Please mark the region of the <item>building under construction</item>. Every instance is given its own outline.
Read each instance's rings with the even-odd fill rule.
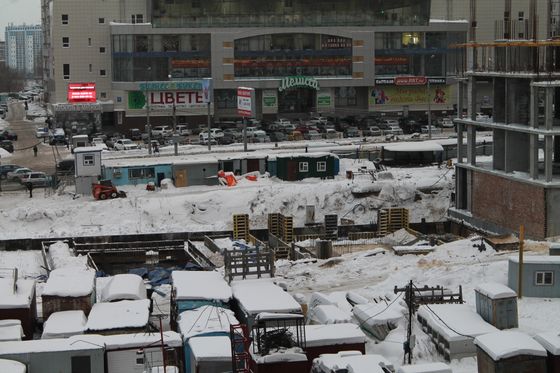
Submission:
[[[556,35],[554,16],[558,11],[559,1],[526,0],[529,16],[527,20],[521,23],[512,17],[512,0],[505,0],[504,19],[496,20],[495,41],[481,43],[477,37],[477,0],[471,0],[469,43],[459,46],[467,49],[467,71],[459,95],[466,94],[467,117],[456,120],[458,141],[467,145],[458,148],[458,159],[456,172],[456,207],[450,210],[450,217],[490,231],[501,233],[515,231],[524,224],[527,236],[540,239],[560,235],[560,40],[551,35]],[[476,157],[476,130],[491,130],[493,134],[493,152],[491,157]],[[492,89],[492,111],[488,116],[481,114],[481,81]]]

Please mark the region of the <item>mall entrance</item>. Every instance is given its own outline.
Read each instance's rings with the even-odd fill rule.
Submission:
[[[307,114],[315,111],[316,96],[316,92],[314,89],[306,88],[295,88],[279,92],[278,93],[278,110],[279,114],[305,113]]]

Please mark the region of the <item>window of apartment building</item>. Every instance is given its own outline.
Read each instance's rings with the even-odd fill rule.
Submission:
[[[554,284],[554,273],[551,271],[539,271],[535,272],[535,285],[542,286],[550,286]]]
[[[106,52],[106,48],[104,47],[100,47],[99,50],[100,53],[105,53]]]
[[[143,15],[141,14],[133,14],[132,13],[131,18],[133,24],[138,23],[143,23]]]
[[[88,46],[89,48],[92,44],[92,42],[91,38],[88,38]]]
[[[518,19],[519,21],[523,21],[525,17],[524,18],[524,13],[525,12],[521,11],[519,12],[518,13]]]
[[[63,79],[68,80],[70,79],[70,65],[68,64],[63,64]]]
[[[321,162],[317,162],[317,172],[325,172],[326,170],[326,161],[319,161]]]
[[[99,71],[99,75],[102,76],[106,76],[106,70],[104,69],[100,69]]]
[[[92,64],[89,64],[89,71],[91,74],[92,70]]]
[[[62,47],[64,48],[68,48],[70,43],[69,41],[69,37],[62,37]]]
[[[99,18],[98,21],[99,24],[104,24],[105,22],[105,18]]]
[[[67,25],[69,22],[69,18],[68,14],[62,14],[61,17],[61,22],[63,25]]]
[[[309,166],[308,162],[299,162],[299,168],[298,166],[299,172],[308,172],[309,170]]]
[[[105,92],[101,92],[100,94],[100,98],[105,99],[107,98],[107,93]]]

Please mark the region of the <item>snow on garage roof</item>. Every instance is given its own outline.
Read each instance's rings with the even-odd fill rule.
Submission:
[[[95,271],[90,269],[84,269],[77,267],[64,267],[51,271],[51,272],[41,295],[67,297],[80,297],[89,295],[93,292],[94,286]]]
[[[179,316],[178,323],[180,332],[184,340],[199,335],[209,333],[223,332],[229,334],[230,330],[230,325],[239,323],[234,314],[231,310],[220,307],[207,305],[195,309],[182,312]]]
[[[10,355],[35,353],[89,350],[101,350],[105,347],[96,340],[96,343],[88,342],[82,335],[68,338],[42,340],[31,340],[11,342],[0,342],[0,356]]]
[[[526,264],[560,264],[560,256],[554,256],[539,255],[535,256],[524,256],[522,261]],[[517,256],[508,257],[510,262],[519,263],[519,257]]]
[[[335,305],[324,304],[313,307],[310,315],[314,322],[325,325],[326,324],[348,323],[351,322],[351,317],[349,312],[345,312]]]
[[[88,317],[88,321],[86,325],[87,330],[97,331],[104,330],[127,328],[139,328],[147,325],[149,318],[149,310],[150,302],[147,298],[142,300],[126,300],[109,303],[96,303],[94,304]]]
[[[53,268],[74,267],[79,267],[84,269],[88,269],[87,262],[87,257],[81,255],[76,257],[66,241],[57,241],[48,246],[48,254],[51,260]]]
[[[113,349],[130,348],[142,347],[149,345],[154,345],[161,340],[159,331],[156,333],[145,333],[121,334],[102,336],[107,350]],[[172,331],[167,331],[163,332],[163,341],[167,346],[175,348],[177,347],[181,347],[183,344],[180,334]]]
[[[0,278],[0,309],[29,308],[34,298],[35,292],[35,280],[18,279],[16,283],[16,290],[14,293],[14,280],[11,278]]]
[[[20,320],[16,319],[9,319],[5,320],[0,320],[0,342],[11,341],[21,341],[25,335]]]
[[[323,354],[314,360],[313,365],[321,367],[325,371],[329,371],[346,370],[355,373],[384,373],[382,366],[393,369],[391,362],[381,355],[373,354],[362,355],[360,351],[344,351],[334,354]]]
[[[142,277],[135,274],[120,274],[110,277],[101,291],[101,295],[100,296],[101,302],[109,302],[119,300],[137,300],[146,299],[146,288]]]
[[[384,144],[383,149],[387,151],[398,152],[422,152],[443,151],[443,147],[442,145],[432,141],[421,141],[417,142],[402,142],[385,145]]]
[[[188,343],[191,349],[192,354],[197,362],[204,361],[231,361],[232,352],[231,351],[231,342],[229,337],[225,336],[208,336],[204,337],[195,337],[190,339]]]
[[[447,365],[438,361],[437,363],[428,363],[424,364],[412,365],[401,366],[397,371],[397,373],[452,373],[451,368]]]
[[[514,331],[500,331],[496,332],[478,336],[474,341],[475,344],[483,350],[495,361],[497,361],[520,355],[543,356],[547,356],[546,350],[536,341],[527,335],[526,334]]]
[[[465,335],[475,337],[481,335],[498,331],[498,329],[486,322],[466,304],[434,304],[429,306],[423,305],[418,308],[418,315],[426,320],[430,326],[440,334],[448,341],[456,341],[465,339]],[[451,330],[452,327],[455,331]]]
[[[381,325],[385,325],[388,323],[396,323],[403,318],[404,313],[404,309],[397,301],[389,306],[379,303],[369,303],[357,305],[352,309],[353,313],[357,320],[369,326]]]
[[[171,275],[176,294],[175,298],[178,300],[212,300],[227,301],[232,298],[232,289],[218,272],[210,271],[173,271]]]
[[[22,363],[17,361],[5,359],[0,359],[0,372],[11,373],[25,373],[26,371],[26,366]]]
[[[515,297],[518,295],[514,291],[505,285],[497,283],[487,283],[483,284],[479,284],[474,290],[484,295],[489,298],[494,299],[501,299]]]
[[[263,312],[286,313],[301,313],[301,307],[290,294],[286,292],[281,288],[268,279],[260,279],[256,280],[244,280],[232,282],[233,296],[239,301],[240,305],[248,314],[255,315]]]
[[[306,347],[326,346],[348,344],[366,343],[366,336],[362,331],[359,326],[351,323],[339,323],[341,324],[319,325],[305,325]]]
[[[553,355],[558,356],[560,355],[560,331],[556,329],[556,331],[540,333],[535,335],[534,339],[538,342],[549,352]]]
[[[80,311],[61,311],[52,313],[44,324],[42,339],[66,338],[75,335],[83,334],[86,328],[87,319],[83,311],[79,310]]]

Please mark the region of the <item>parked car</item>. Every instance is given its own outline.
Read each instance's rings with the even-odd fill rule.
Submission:
[[[152,136],[155,137],[162,137],[171,136],[173,132],[169,126],[157,126],[152,128]]]
[[[128,150],[139,149],[138,145],[131,140],[129,139],[120,139],[115,142],[114,147],[115,150]]]
[[[5,130],[0,133],[0,140],[6,140],[17,141],[18,137],[16,133],[8,130]]]
[[[217,128],[212,128],[210,131],[210,139],[213,140],[217,141],[218,139],[219,138],[224,136],[224,132],[221,129]],[[199,134],[199,141],[202,143],[206,143],[208,140],[208,130],[204,131]]]
[[[366,136],[380,136],[383,134],[381,130],[378,126],[369,126],[363,131],[363,135]]]
[[[259,130],[258,129],[258,128],[253,126],[249,126],[247,127],[246,128],[246,134],[248,138],[250,138],[254,137],[254,133]]]
[[[104,150],[108,150],[108,148],[102,138],[94,137],[96,138],[92,138],[91,142],[92,146],[98,147]]]
[[[188,136],[192,134],[192,130],[189,128],[187,124],[178,124],[176,127],[176,133],[182,136]]]
[[[56,172],[60,174],[67,175],[74,173],[74,160],[72,159],[63,159],[56,164]]]
[[[481,113],[476,113],[476,118],[475,120],[479,122],[488,122],[490,121],[490,117],[488,115]]]
[[[36,137],[39,138],[45,138],[49,136],[49,132],[48,127],[37,127],[36,132]]]
[[[239,130],[235,128],[229,128],[224,130],[223,129],[224,135],[225,136],[231,136],[234,140],[234,142],[237,142],[243,139],[243,133]]]
[[[327,118],[318,116],[320,117],[311,117],[308,123],[314,125],[326,125],[328,121]]]
[[[132,128],[131,130],[130,128],[130,139],[135,141],[142,140],[142,132],[140,129],[136,128]]]
[[[274,131],[276,132],[271,132],[270,135],[269,135],[272,142],[279,142],[286,141],[288,140],[288,136],[284,133],[279,131]]]
[[[389,125],[387,129],[383,131],[385,135],[403,135],[403,130],[397,125]]]
[[[2,148],[10,153],[12,153],[14,152],[14,148],[13,144],[11,140],[0,140],[0,148]]]
[[[308,132],[304,134],[304,139],[309,140],[318,140],[322,139],[322,135],[316,130],[309,130]]]
[[[279,119],[273,122],[273,124],[279,125],[281,127],[293,124],[287,119],[283,118],[279,118]]]
[[[346,137],[351,138],[360,137],[361,135],[360,131],[355,127],[351,127],[347,129],[345,133]]]
[[[254,142],[262,143],[266,142],[270,142],[270,137],[265,133],[267,132],[260,130],[258,130],[253,133],[252,140]]]
[[[236,141],[235,137],[230,133],[224,133],[224,136],[221,137],[217,139],[217,143],[221,145],[227,145],[235,143]]]
[[[8,173],[11,172],[23,167],[13,164],[7,164],[5,165],[0,165],[0,177],[4,179],[5,178],[6,178]]]
[[[341,133],[333,129],[327,129],[324,135],[325,138],[328,139],[334,139],[341,138]]]
[[[25,174],[21,176],[19,180],[21,184],[26,185],[32,184],[34,188],[35,187],[41,186],[45,187],[49,185],[51,180],[50,177],[43,172],[31,172]]]
[[[7,177],[6,177],[8,180],[17,181],[21,178],[20,177],[28,173],[32,172],[32,170],[28,168],[22,167],[9,172],[7,172]]]

